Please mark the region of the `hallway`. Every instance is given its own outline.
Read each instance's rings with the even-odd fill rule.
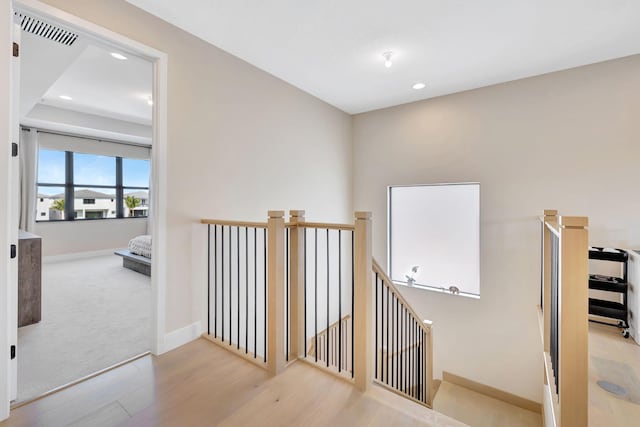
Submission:
[[[344,380],[327,374],[302,362],[295,362],[281,375],[270,378],[264,370],[203,339],[199,339],[159,357],[146,356],[131,363],[13,411],[9,420],[0,423],[0,427],[27,426],[130,426],[291,425],[370,425],[375,426],[402,425],[455,427],[465,425],[375,386],[366,393],[359,392]]]

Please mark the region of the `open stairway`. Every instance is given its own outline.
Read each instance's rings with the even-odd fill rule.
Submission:
[[[431,426],[462,426],[465,425],[397,395],[380,387],[373,387],[365,392],[358,391],[350,384],[342,379],[318,369],[303,361],[297,361],[288,367],[284,373],[274,377],[262,379],[251,391],[251,396],[219,422],[221,426],[262,425],[304,425],[349,426],[364,425],[377,426],[400,425]],[[262,377],[260,369],[239,359],[233,362],[237,371],[248,371],[242,375],[255,375]],[[223,360],[230,356],[222,354],[215,354]]]
[[[493,427],[498,426],[521,427],[542,427],[542,418],[540,413],[528,410],[450,382],[443,381],[438,388],[434,398],[433,409],[439,413],[444,414],[475,427]]]
[[[427,410],[433,408],[434,395],[432,322],[419,316],[378,263],[373,259],[371,249],[371,218],[369,212],[356,212],[354,224],[307,222],[304,211],[290,211],[290,220],[285,222],[283,211],[270,211],[267,222],[246,222],[230,220],[204,219],[200,221],[206,228],[206,239],[200,245],[206,252],[207,289],[202,323],[206,325],[204,337],[274,376],[269,391],[247,405],[252,410],[232,416],[235,424],[246,424],[260,420],[256,414],[270,413],[288,405],[308,406],[308,412],[325,414],[324,406],[345,409],[354,416],[368,420],[369,412],[376,412],[374,394],[385,394],[384,402],[398,399],[406,405]],[[313,385],[314,380],[324,384],[330,391],[328,396]],[[539,413],[538,423],[528,424],[517,421],[491,425],[539,425]],[[418,420],[431,419],[433,412],[419,412]],[[476,411],[473,416],[493,419]],[[358,404],[370,409],[360,412]],[[339,395],[341,403],[332,400]]]
[[[67,398],[65,392],[20,409],[7,425],[168,425],[409,425],[444,426],[481,425],[526,427],[540,425],[540,414],[503,415],[513,411],[509,405],[446,382],[434,388],[432,323],[421,319],[371,255],[371,222],[367,213],[357,213],[355,224],[308,223],[297,210],[290,223],[284,223],[282,211],[271,212],[268,223],[208,220],[205,245],[207,282],[203,311],[204,337],[158,357],[149,357],[122,368],[123,375],[114,373],[120,380],[103,390],[104,378],[95,378],[97,384],[84,387],[90,394]],[[60,409],[51,403],[60,400]]]

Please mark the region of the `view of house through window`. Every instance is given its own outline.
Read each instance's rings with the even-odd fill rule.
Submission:
[[[96,219],[132,217],[148,217],[149,201],[149,159],[136,159],[45,149],[39,149],[38,168],[37,221]]]
[[[389,269],[392,280],[406,285],[458,294],[480,295],[479,268],[479,182],[458,184],[418,185],[414,186],[390,186],[388,190],[388,241]]]

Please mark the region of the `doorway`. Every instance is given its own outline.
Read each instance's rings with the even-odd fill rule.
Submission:
[[[110,53],[118,53],[124,57],[139,58],[150,62],[153,95],[141,100],[151,109],[150,139],[153,143],[150,158],[152,165],[147,212],[150,212],[148,234],[153,235],[153,244],[154,259],[163,259],[165,251],[164,177],[166,152],[166,106],[164,101],[166,90],[166,56],[162,53],[70,15],[40,3],[27,1],[16,2],[16,12],[57,25],[87,40],[91,46],[100,46]],[[69,202],[66,210],[52,209],[46,207],[44,211],[37,210],[36,214],[67,213],[66,218],[61,218],[66,228],[78,226],[87,228],[90,224],[102,222],[127,221],[130,216],[132,221],[138,221],[146,215],[139,192],[135,193],[138,188],[131,188],[128,194],[124,192],[127,183],[117,182],[113,193],[106,191],[111,189],[110,184],[98,188],[101,184],[73,183],[71,187],[65,176],[64,192],[66,196],[65,201],[73,199],[73,203],[82,209],[69,209]],[[133,147],[142,145],[139,139],[140,135],[133,135],[129,140],[123,141],[120,135],[113,136],[113,128],[97,129],[106,133],[91,134],[77,128],[88,127],[75,124],[76,128],[70,127],[62,129],[46,122],[46,114],[39,108],[24,125],[32,131],[68,139],[94,140],[113,143],[126,143]],[[165,273],[160,263],[152,263],[152,277],[149,291],[150,297],[150,324],[148,328],[148,346],[155,355],[161,353],[164,334],[164,283]],[[110,256],[105,249],[84,250],[85,257],[69,257],[61,252],[54,256],[57,268],[61,262],[70,262],[85,263],[93,258],[96,263],[88,270],[95,270],[100,263],[100,255],[111,264],[114,258],[112,247]],[[104,206],[99,209],[95,206],[100,198],[94,193],[77,195],[78,191],[92,191],[114,196],[105,204],[114,203],[114,209],[109,206]],[[82,150],[64,149],[65,157],[75,159],[74,155],[90,155],[106,157],[103,153],[87,153]],[[130,196],[141,201],[139,205],[127,206],[125,200],[120,203],[125,206],[118,206],[120,202],[120,196]],[[60,234],[69,238],[82,234],[64,231]],[[57,107],[45,98],[45,110]],[[69,100],[61,98],[61,94],[49,94],[58,97],[56,102]],[[113,155],[122,163],[128,157]],[[96,282],[102,275],[95,279],[85,278],[84,282]],[[125,61],[125,60],[111,56],[114,60]],[[126,271],[136,276],[141,273]],[[56,196],[62,193],[55,193],[48,196]],[[9,325],[10,330],[17,325]],[[46,197],[37,197],[38,201]],[[91,219],[99,215],[100,219]],[[52,204],[57,199],[52,197]],[[122,279],[116,283],[124,283]],[[11,400],[16,398],[15,392]],[[123,164],[118,167],[123,170]],[[73,221],[69,215],[74,215]],[[53,139],[49,135],[46,139]],[[89,198],[87,194],[95,196]],[[103,284],[102,288],[109,287]],[[111,117],[114,121],[119,119]]]

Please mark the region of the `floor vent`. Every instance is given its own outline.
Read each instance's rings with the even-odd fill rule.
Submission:
[[[50,24],[41,20],[16,11],[14,14],[17,18],[23,31],[40,36],[55,42],[70,46],[78,39],[78,34],[62,28],[58,26]]]

